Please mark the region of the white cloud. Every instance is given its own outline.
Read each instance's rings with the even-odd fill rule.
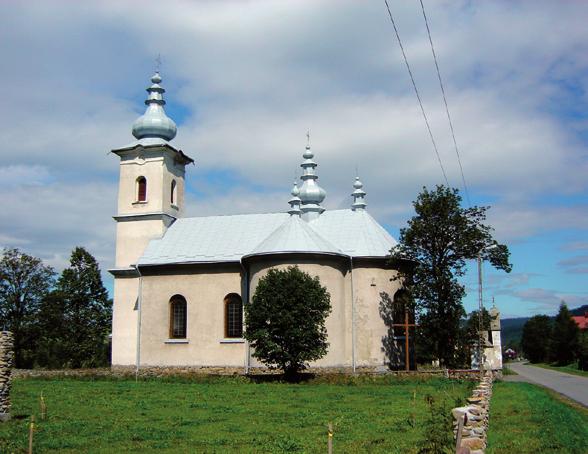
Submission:
[[[320,183],[327,191],[326,208],[348,207],[356,165],[366,188],[370,212],[387,225],[402,226],[411,214],[411,203],[422,186],[443,182],[383,4],[348,0],[169,2],[144,1],[139,9],[134,2],[73,2],[56,0],[4,4],[0,25],[0,48],[6,68],[0,75],[5,90],[0,118],[0,181],[3,191],[0,242],[22,246],[62,267],[72,247],[80,243],[102,258],[104,268],[113,256],[117,157],[106,155],[109,149],[131,142],[130,126],[143,107],[141,103],[156,54],[161,53],[168,111],[184,111],[176,144],[196,159],[197,166],[188,168],[189,215],[286,210],[292,178],[299,169],[306,131],[310,127]],[[464,170],[471,194],[492,200],[489,221],[501,241],[523,240],[532,235],[567,228],[588,231],[588,210],[583,196],[588,188],[588,152],[585,141],[588,76],[588,4],[577,2],[473,2],[465,1],[426,4],[460,148]],[[458,186],[460,178],[418,3],[391,4],[451,183]],[[213,172],[227,172],[238,176],[232,188],[209,177]],[[558,203],[558,199],[575,196],[574,205]]]

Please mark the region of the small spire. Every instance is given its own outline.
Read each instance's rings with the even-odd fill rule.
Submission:
[[[299,197],[300,191],[299,189],[296,181],[294,181],[294,185],[291,191],[292,198],[290,199],[288,203],[290,204],[291,208],[288,213],[293,216],[296,215],[296,216],[300,216],[301,212],[300,208],[301,200]]]
[[[307,136],[307,144],[303,156],[304,160],[301,166],[303,169],[303,175],[301,176],[302,184],[299,191],[299,195],[301,202],[301,207],[302,217],[306,220],[315,219],[326,210],[320,205],[326,196],[326,191],[317,184],[318,177],[315,172],[317,165],[313,160],[314,156],[309,144],[310,138],[310,134],[308,131]]]
[[[354,189],[353,193],[351,195],[354,199],[351,207],[353,211],[358,211],[365,210],[366,206],[365,199],[366,192],[362,190],[363,184],[360,180],[359,176],[355,176],[355,181],[353,185]]]
[[[145,101],[147,108],[144,115],[140,117],[134,122],[132,130],[133,135],[138,139],[154,137],[172,141],[177,132],[177,127],[173,120],[168,117],[164,110],[165,101],[162,97],[166,90],[160,85],[162,78],[157,70],[151,79],[152,85],[146,89],[148,95]]]

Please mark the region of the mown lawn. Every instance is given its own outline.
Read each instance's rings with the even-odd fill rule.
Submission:
[[[588,371],[583,371],[578,369],[578,365],[577,362],[564,366],[558,366],[550,364],[542,363],[528,363],[534,366],[552,370],[575,375],[586,377],[588,377]]]
[[[487,453],[560,453],[588,453],[588,409],[564,400],[556,394],[536,385],[516,382],[499,382],[494,385],[494,390],[491,402],[490,424]]]
[[[430,430],[427,421],[431,413],[424,397],[431,395],[439,402],[445,401],[448,415],[451,407],[469,395],[472,384],[434,379],[426,381],[402,380],[393,377],[352,379],[320,380],[299,384],[269,383],[253,383],[243,378],[212,378],[191,382],[156,380],[134,382],[130,380],[23,379],[15,380],[12,395],[14,420],[0,425],[0,452],[23,452],[27,445],[29,418],[33,413],[38,423],[34,439],[36,452],[78,453],[83,452],[139,452],[198,453],[325,452],[327,437],[326,424],[333,421],[335,453],[415,452]],[[42,392],[48,408],[47,420],[40,421],[39,400]]]

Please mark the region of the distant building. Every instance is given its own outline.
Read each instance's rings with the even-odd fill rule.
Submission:
[[[588,328],[588,311],[587,311],[582,315],[576,316],[572,316],[572,319],[576,322],[580,329],[581,330],[587,330]]]
[[[296,265],[313,276],[318,276],[331,295],[332,311],[326,322],[329,346],[327,356],[310,365],[318,367],[380,367],[389,363],[382,344],[389,331],[379,312],[380,294],[384,292],[394,297],[402,283],[394,279],[398,271],[388,263],[389,251],[397,242],[366,210],[365,192],[358,176],[353,183],[352,202],[349,208],[328,211],[321,207],[327,193],[319,186],[314,154],[308,144],[303,154],[301,184],[294,183],[289,202],[291,208],[286,212],[236,215],[184,217],[185,166],[195,161],[169,142],[176,136],[176,125],[165,113],[161,76],[156,72],[149,86],[146,112],[133,125],[134,143],[112,150],[120,159],[120,172],[116,240],[116,265],[110,271],[114,277],[114,299],[112,341],[112,365],[117,366],[178,366],[247,368],[259,366],[243,336],[243,304],[247,304],[259,281],[270,269]],[[271,172],[272,162],[263,162],[263,166]]]
[[[482,332],[480,336],[482,341],[482,352],[483,368],[486,370],[497,370],[502,369],[503,365],[501,334],[500,313],[495,305],[489,310],[490,320],[490,329]],[[472,369],[480,369],[480,364],[477,343],[473,347],[471,359],[471,365]]]

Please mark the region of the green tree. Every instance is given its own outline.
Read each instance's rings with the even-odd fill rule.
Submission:
[[[14,335],[15,367],[20,368],[27,368],[32,367],[34,360],[34,354],[37,337],[36,322],[41,302],[50,290],[54,282],[54,272],[52,268],[43,264],[41,260],[15,249],[5,249],[0,260],[0,327],[12,331]]]
[[[552,330],[552,321],[547,315],[536,315],[528,320],[523,327],[521,342],[521,346],[525,355],[530,362],[535,363],[543,362],[547,360],[549,349],[550,338]]]
[[[488,207],[480,207],[462,208],[459,191],[439,185],[433,190],[423,189],[413,204],[416,214],[409,220],[407,228],[401,228],[399,243],[391,252],[393,261],[408,259],[415,264],[411,274],[399,273],[398,278],[408,282],[408,287],[417,304],[419,329],[417,341],[422,359],[439,359],[442,364],[448,367],[460,365],[456,347],[459,343],[460,331],[460,322],[465,315],[462,299],[465,294],[465,287],[458,282],[458,278],[465,274],[467,259],[476,259],[480,253],[482,260],[487,260],[495,267],[510,273],[509,252],[507,246],[499,244],[493,239],[491,227],[484,224]]]
[[[41,350],[48,365],[58,365],[72,367],[94,367],[108,364],[108,344],[107,339],[111,326],[111,310],[112,304],[103,285],[98,264],[94,257],[82,247],[77,247],[72,251],[69,267],[63,270],[53,293],[44,301],[42,313],[43,324],[46,330],[41,342]]]
[[[551,361],[555,362],[559,365],[566,365],[572,363],[575,359],[578,346],[579,334],[579,327],[572,318],[565,302],[563,300],[560,305],[559,311],[554,321],[552,328],[550,351],[550,357]]]
[[[246,329],[244,336],[251,344],[254,349],[253,355],[270,368],[279,367],[289,379],[295,377],[298,372],[306,367],[305,362],[321,359],[326,353],[328,346],[325,322],[331,310],[330,296],[326,288],[321,285],[318,277],[313,277],[294,266],[284,270],[270,269],[267,275],[260,279],[250,304],[245,305]]]

